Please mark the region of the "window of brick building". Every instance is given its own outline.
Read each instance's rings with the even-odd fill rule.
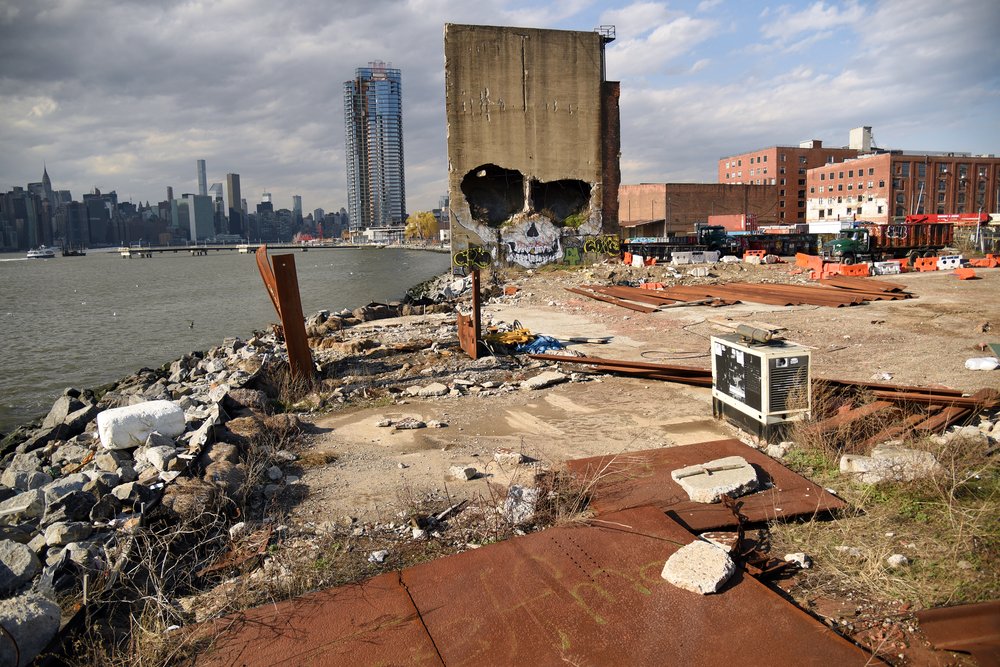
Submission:
[[[779,219],[785,219],[785,213],[786,212],[783,211],[779,212]]]
[[[782,162],[786,162],[786,154],[780,154],[779,157],[780,161]]]
[[[853,185],[852,183],[848,183],[847,185],[847,189],[848,191],[853,190]]]
[[[819,219],[823,219],[825,216],[825,211],[821,209],[818,212],[818,217]]]
[[[896,206],[894,215],[897,217],[901,217],[905,215],[905,210],[903,206]]]
[[[811,187],[810,186],[809,191],[811,194],[815,193],[815,187]]]
[[[964,179],[968,178],[969,165],[964,163],[958,165],[957,169],[958,173],[958,179]]]
[[[847,215],[852,213],[852,207],[847,207],[846,210]]]
[[[854,176],[854,172],[853,170],[849,170],[848,172],[848,176],[849,178],[853,178]]]
[[[766,164],[767,160],[767,155],[763,156],[763,160]]]
[[[938,170],[939,174],[947,174],[948,172],[948,164],[942,163],[941,162],[938,166]]]
[[[927,167],[927,163],[917,163],[917,176],[923,179],[926,175]]]
[[[901,162],[897,164],[897,174],[903,177],[909,177],[910,171],[910,162]]]
[[[779,169],[779,173],[781,174],[785,174],[786,172],[786,168],[784,167],[780,167]]]
[[[944,214],[945,212],[945,207],[941,205],[938,205],[936,209],[936,213],[939,214]]]
[[[844,173],[843,171],[839,171],[838,174],[838,178],[844,178]]]
[[[874,175],[874,168],[869,168],[868,171],[868,175],[870,176]]]
[[[800,164],[806,164],[807,162],[807,157],[803,155],[800,155],[798,160]]]
[[[878,205],[877,208],[877,213],[882,215],[884,208],[882,205]]]
[[[879,188],[883,188],[885,187],[885,183],[884,179],[880,179],[879,182]]]
[[[801,186],[805,186],[806,182],[807,181],[803,178],[804,179],[798,179],[798,185]]]
[[[839,191],[843,191],[843,184],[838,184],[837,186],[837,190]]]
[[[858,215],[861,215],[862,213],[862,207],[858,206],[860,207],[857,207],[857,211],[856,211]]]
[[[737,161],[737,166],[741,166],[742,162],[741,159]]]
[[[937,202],[942,204],[945,203],[946,198],[946,194],[943,192],[938,192]]]
[[[869,188],[873,188],[874,186],[874,181],[870,180],[869,180],[867,184],[868,189]]]
[[[786,190],[783,189],[779,190],[779,195],[780,197],[784,197],[785,195],[785,191]]]
[[[781,185],[786,185],[786,179],[783,178],[779,180]]]
[[[824,173],[820,173],[819,178],[821,180],[825,180],[825,175]]]
[[[828,208],[827,211],[827,215],[828,215],[832,216],[833,212],[832,213],[832,208]]]
[[[939,179],[938,182],[938,191],[941,192],[945,192],[947,189],[947,180],[945,179]]]

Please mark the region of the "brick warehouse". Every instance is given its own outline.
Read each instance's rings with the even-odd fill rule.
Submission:
[[[696,223],[707,221],[709,215],[755,214],[760,224],[772,224],[777,221],[776,212],[776,186],[766,185],[737,185],[706,183],[645,183],[633,185],[621,185],[618,191],[619,205],[618,220],[627,237],[648,236],[665,236],[691,233]]]
[[[807,171],[807,221],[812,222],[835,220],[863,220],[884,223],[909,215],[997,213],[1000,209],[1000,158],[992,156],[977,156],[965,153],[912,153],[904,151],[893,151],[861,156],[838,164],[826,165]]]
[[[795,146],[774,146],[721,158],[718,163],[718,182],[728,184],[771,185],[775,187],[775,221],[781,225],[806,222],[807,174],[809,169],[855,157],[860,154],[860,146],[854,147],[854,132],[852,132],[852,148],[826,148],[820,140],[810,140]]]

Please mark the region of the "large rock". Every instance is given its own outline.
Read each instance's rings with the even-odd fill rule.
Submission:
[[[722,495],[737,497],[756,490],[758,483],[756,470],[741,456],[730,456],[678,469],[671,472],[671,476],[688,494],[691,501],[703,503],[718,503]]]
[[[157,471],[162,472],[167,470],[171,461],[177,457],[176,449],[172,446],[159,446],[149,448],[146,452],[146,459]]]
[[[2,540],[0,544],[0,594],[5,595],[16,591],[32,580],[41,568],[41,564],[36,554],[27,546],[11,540]]]
[[[17,491],[26,491],[43,487],[52,482],[52,477],[46,473],[37,471],[29,472],[7,470],[4,472],[2,484]]]
[[[48,505],[40,525],[45,526],[59,522],[88,520],[93,505],[98,501],[94,494],[80,490],[76,490],[64,495],[57,501]]]
[[[235,496],[239,494],[246,481],[246,473],[243,466],[234,464],[228,461],[218,461],[207,466],[203,478],[205,482],[215,484],[222,488],[228,496]]]
[[[447,395],[450,391],[449,387],[441,383],[436,382],[423,387],[418,390],[417,395],[423,397],[434,397]]]
[[[67,417],[72,413],[86,407],[84,403],[77,398],[69,395],[64,394],[57,399],[42,423],[42,428],[51,428],[58,424],[64,423]]]
[[[50,504],[56,502],[68,494],[78,491],[82,491],[83,487],[89,482],[90,478],[84,473],[75,473],[57,479],[44,486],[45,498],[46,503]]]
[[[566,375],[557,371],[546,371],[536,376],[522,381],[519,386],[523,389],[539,389],[544,388],[565,382],[568,378]]]
[[[45,532],[45,538],[47,546],[63,546],[73,542],[77,542],[90,536],[92,532],[92,527],[89,523],[81,522],[60,522],[49,525]]]
[[[45,492],[40,488],[21,493],[14,497],[0,503],[0,518],[7,517],[37,518],[43,515],[45,507]]]
[[[112,409],[99,413],[97,417],[98,431],[102,444],[107,449],[128,449],[137,447],[145,443],[151,432],[155,431],[168,437],[175,438],[184,433],[186,427],[183,409],[172,401],[156,400]]]
[[[61,615],[59,605],[36,593],[28,593],[15,598],[0,601],[0,623],[12,636],[20,655],[20,661],[15,660],[17,653],[11,641],[5,637],[0,637],[0,665],[16,667],[28,667],[55,636],[59,629]]]
[[[699,540],[678,549],[667,561],[661,573],[662,578],[679,588],[704,595],[719,591],[732,575],[735,570],[735,565],[730,556],[721,549],[707,542]]]

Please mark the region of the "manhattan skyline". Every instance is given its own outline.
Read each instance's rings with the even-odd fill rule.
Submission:
[[[318,0],[283,7],[257,0],[226,4],[168,3],[154,7],[113,0],[99,13],[70,0],[0,1],[0,60],[6,88],[0,103],[0,188],[35,181],[45,165],[61,187],[77,193],[115,189],[121,200],[160,201],[167,185],[179,192],[198,192],[193,161],[207,159],[209,183],[224,181],[226,173],[241,173],[243,196],[252,203],[266,190],[282,203],[299,193],[310,208],[337,209],[347,201],[341,87],[359,63],[382,58],[405,70],[407,209],[430,210],[447,188],[442,37],[444,22],[591,30],[604,23],[617,26],[617,40],[608,47],[608,79],[622,81],[622,181],[714,181],[718,157],[771,145],[818,139],[831,146],[845,145],[849,128],[871,124],[879,147],[1000,154],[1000,121],[995,111],[1000,93],[1000,55],[988,46],[992,28],[1000,23],[1000,4],[960,0],[944,5],[930,1],[773,3],[718,1],[603,3],[585,1],[456,3],[419,0],[331,8]]]

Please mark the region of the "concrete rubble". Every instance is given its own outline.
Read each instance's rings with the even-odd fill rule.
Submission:
[[[692,501],[709,504],[719,502],[723,495],[737,497],[756,490],[758,485],[757,471],[743,458],[736,455],[678,469],[671,472],[671,476],[688,494]]]
[[[840,473],[855,475],[863,484],[876,484],[888,481],[901,482],[930,477],[940,473],[942,468],[932,453],[925,451],[902,447],[895,443],[884,443],[873,450],[870,456],[846,454],[840,458]]]
[[[661,573],[662,578],[679,588],[703,595],[718,592],[735,572],[735,563],[725,551],[706,541],[697,540],[678,549],[666,562]]]

